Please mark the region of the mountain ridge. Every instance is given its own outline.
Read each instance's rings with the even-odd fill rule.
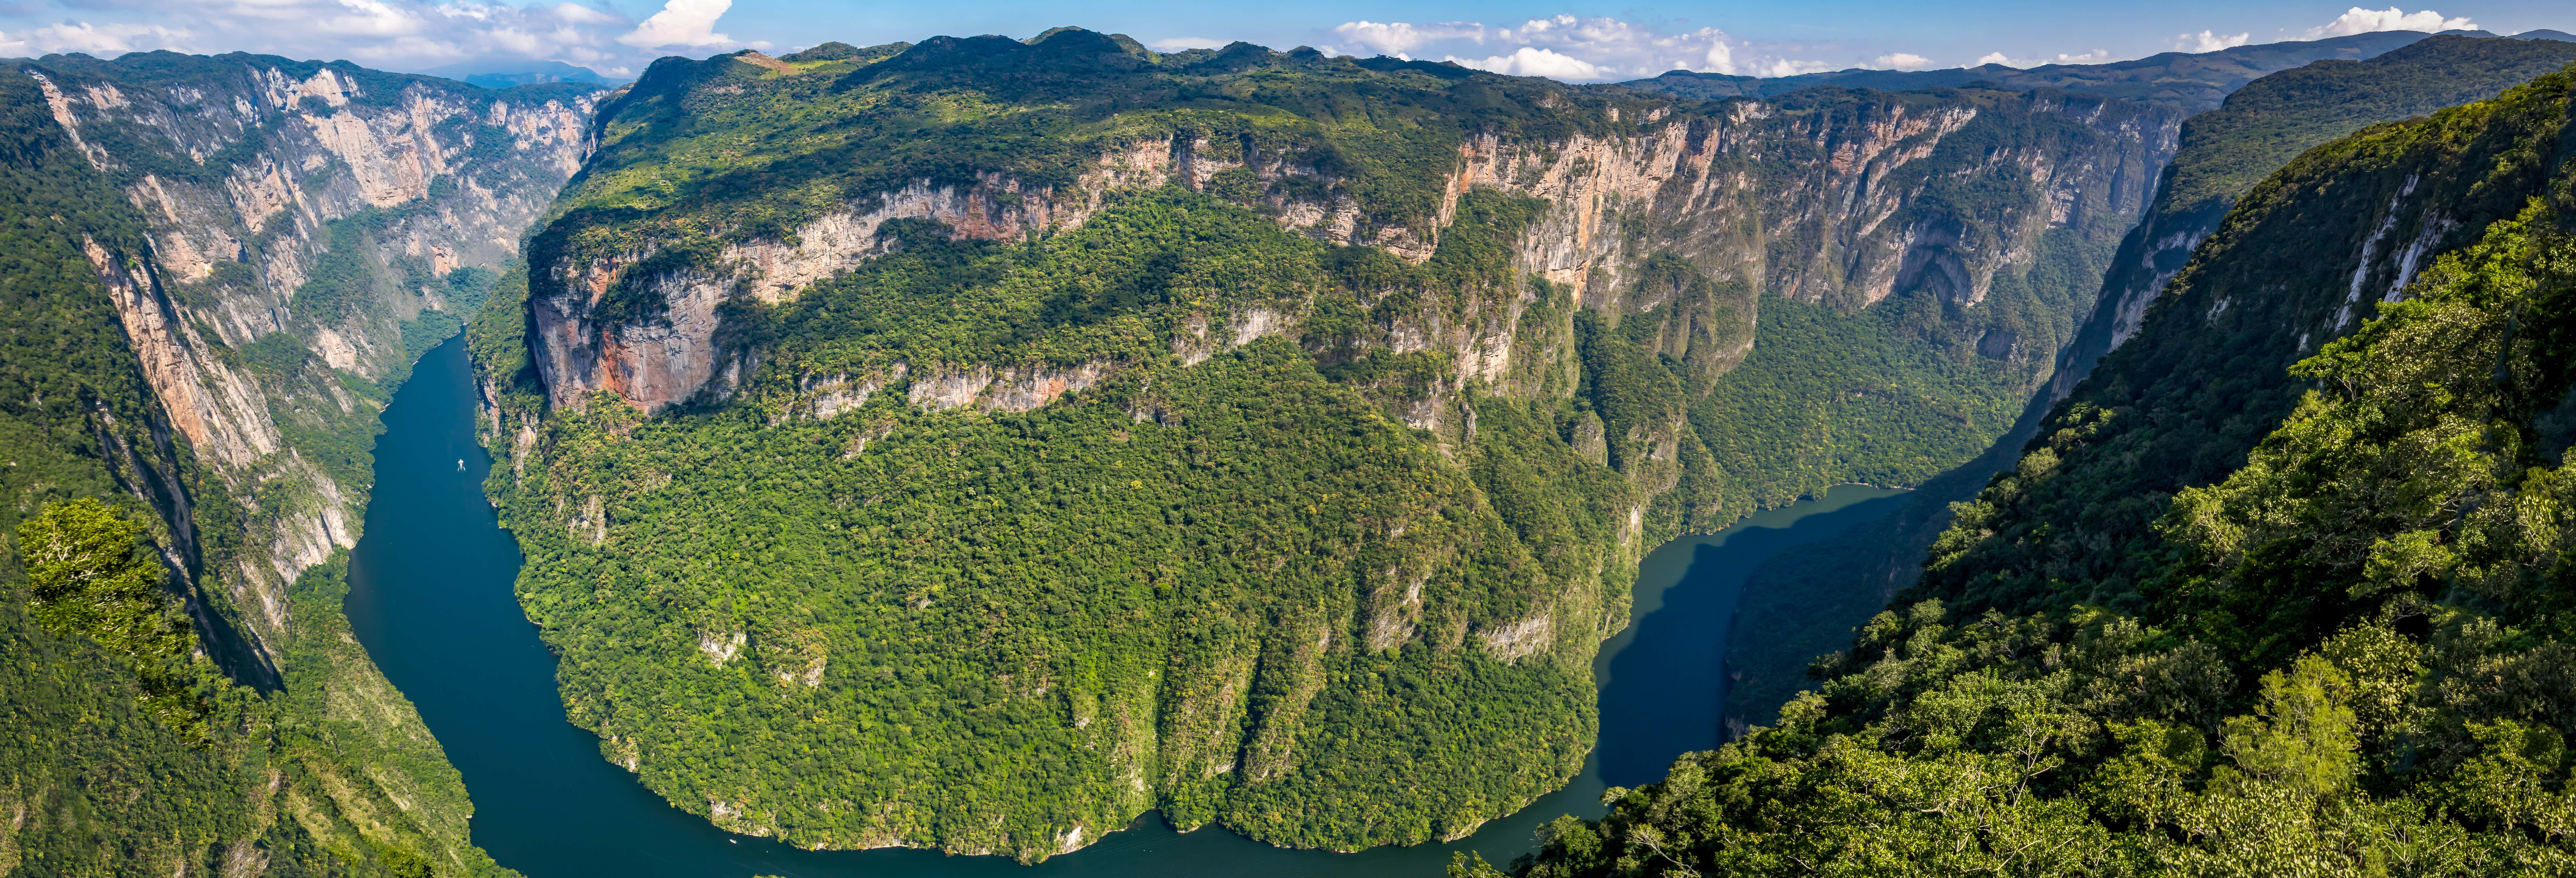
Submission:
[[[2235,47],[2204,53],[2166,52],[2135,60],[2094,64],[2048,64],[2026,69],[1994,64],[1936,70],[1907,71],[1858,68],[1839,71],[1766,78],[1675,70],[1654,78],[1617,83],[1622,87],[1700,97],[1767,97],[1818,85],[1843,85],[1894,90],[1963,86],[1980,80],[2020,89],[2047,87],[2090,92],[2134,100],[2175,101],[2196,112],[2218,109],[2227,94],[2260,76],[2322,60],[2363,60],[2437,35],[2410,31],[2385,31],[2307,41],[2289,41]],[[2576,41],[2576,36],[2543,30],[2507,38]],[[2440,35],[2498,39],[2488,32],[2447,31]]]

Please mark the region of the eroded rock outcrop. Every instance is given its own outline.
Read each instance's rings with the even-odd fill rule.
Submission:
[[[1660,109],[1639,136],[1536,142],[1483,135],[1462,142],[1436,218],[1364,232],[1352,200],[1302,201],[1281,180],[1322,178],[1293,160],[1203,138],[1154,137],[1101,153],[1065,192],[986,173],[973,186],[914,184],[806,223],[787,240],[756,240],[728,245],[714,270],[693,268],[642,279],[620,273],[649,253],[584,265],[537,266],[562,278],[561,294],[534,300],[547,391],[559,407],[604,390],[648,413],[691,397],[722,374],[718,308],[730,296],[776,304],[886,251],[885,222],[930,219],[961,239],[1008,240],[1078,228],[1117,190],[1177,185],[1204,189],[1220,173],[1243,167],[1267,188],[1259,202],[1282,227],[1336,243],[1377,245],[1416,263],[1428,259],[1463,194],[1480,187],[1543,198],[1550,206],[1518,245],[1516,261],[1526,270],[1572,288],[1578,306],[1616,314],[1672,314],[1659,344],[1708,376],[1730,367],[1750,350],[1753,311],[1762,291],[1848,309],[1866,308],[1901,288],[1930,287],[1964,308],[1981,302],[1999,272],[2028,269],[2047,230],[2125,222],[2143,207],[2157,170],[2174,151],[2180,113],[2168,108],[2039,91],[1952,101],[1868,99],[1823,108],[1746,100],[1687,116]],[[1375,342],[1396,353],[1436,348],[1453,352],[1472,378],[1498,383],[1511,371],[1512,332],[1525,302],[1507,300],[1500,309],[1411,315],[1388,327]],[[1257,309],[1227,316],[1232,338],[1210,339],[1205,316],[1186,325],[1171,346],[1185,362],[1268,335],[1293,334],[1299,315]],[[1989,215],[1961,215],[1939,196],[1945,180],[1972,176],[2000,177],[2021,193]],[[1722,301],[1670,285],[1639,284],[1640,264],[1656,251],[1677,254],[1706,277],[1732,287]],[[617,283],[641,284],[668,306],[658,320],[616,323],[593,315]],[[1989,134],[1973,145],[1944,147],[1984,118]]]
[[[247,613],[252,642],[269,651],[286,630],[286,585],[355,540],[367,487],[314,463],[291,445],[281,425],[292,420],[309,430],[365,429],[376,411],[338,386],[333,371],[376,380],[405,366],[404,325],[447,309],[445,274],[462,266],[495,266],[515,255],[518,236],[585,156],[594,94],[580,89],[498,93],[441,80],[243,55],[214,58],[174,56],[156,76],[135,79],[121,63],[68,56],[24,64],[15,73],[37,81],[54,120],[97,170],[116,176],[147,227],[148,245],[127,251],[93,239],[85,249],[173,426],[257,516],[249,549],[231,569],[209,573]],[[258,372],[234,352],[254,346],[293,354]]]
[[[2270,174],[2312,147],[2375,123],[2396,121],[2494,94],[2576,60],[2576,44],[2553,40],[2494,39],[2442,34],[2351,64],[2328,63],[2276,73],[2248,83],[2216,110],[2194,117],[2183,132],[2180,149],[2159,177],[2153,202],[2124,238],[2103,280],[2093,312],[2064,352],[2049,387],[2052,399],[2066,398],[2099,360],[2137,334],[2151,308],[2239,201]],[[2343,332],[2363,297],[2393,295],[2393,289],[2363,291],[2364,281],[2401,288],[2427,255],[2427,247],[2450,232],[2407,206],[2414,189],[2407,190],[2381,209],[2382,222],[2358,252],[2360,266],[2343,311],[2327,325],[2303,328],[2315,343]],[[2350,100],[2354,93],[2371,93],[2372,100]],[[2391,240],[2401,230],[2412,237]]]
[[[102,342],[83,354],[131,353],[131,365],[93,359],[74,373],[117,379],[87,414],[96,448],[80,448],[152,522],[149,541],[173,574],[203,656],[238,683],[286,696],[232,702],[211,734],[118,718],[111,748],[64,748],[51,784],[132,773],[90,754],[194,753],[68,801],[199,815],[201,827],[244,837],[151,837],[150,827],[116,827],[92,847],[102,868],[192,874],[214,863],[228,876],[407,863],[449,875],[501,871],[469,838],[467,794],[419,716],[376,668],[340,613],[340,561],[356,543],[373,476],[366,454],[385,398],[419,349],[455,331],[516,252],[518,236],[586,156],[594,87],[562,86],[495,92],[438,79],[242,54],[211,58],[150,51],[105,61],[74,54],[10,63],[13,154],[12,203],[76,205],[44,219],[97,284],[58,283],[43,296],[99,295],[67,313],[111,315],[127,346]],[[99,664],[94,650],[46,655],[12,655],[18,675],[81,672],[114,690],[100,706],[128,710],[127,666]],[[17,734],[69,739],[96,725],[90,719],[20,710]],[[335,746],[296,747],[281,732],[328,724]],[[76,845],[47,863],[81,872]],[[51,700],[58,689],[11,695]]]
[[[2021,285],[2051,249],[2115,236],[2174,145],[2175,110],[2047,92],[1845,93],[1706,103],[1477,81],[1514,94],[1531,121],[1393,143],[1242,123],[1184,124],[1143,111],[1030,150],[1062,149],[1065,163],[1025,172],[917,168],[822,177],[836,202],[777,213],[692,201],[631,213],[566,213],[536,244],[529,304],[536,378],[490,438],[514,452],[504,511],[540,552],[598,553],[655,524],[609,522],[604,535],[592,506],[654,516],[628,486],[605,502],[566,475],[664,454],[715,416],[758,414],[772,428],[723,440],[830,454],[839,475],[805,483],[820,507],[906,522],[961,509],[1037,510],[1029,519],[1209,531],[1206,516],[1248,498],[1182,494],[1258,478],[1317,425],[1390,439],[1370,463],[1406,473],[1353,497],[1320,487],[1279,509],[1277,529],[1253,525],[1185,567],[1229,568],[1230,593],[1261,609],[1221,628],[1192,616],[1188,653],[1138,646],[1121,672],[1073,679],[1044,661],[990,661],[991,698],[1061,712],[1070,759],[1097,782],[1081,810],[947,835],[882,808],[897,795],[872,793],[820,818],[790,796],[667,770],[695,746],[645,726],[653,698],[606,692],[576,721],[634,747],[629,764],[679,806],[812,847],[899,843],[1039,857],[1148,807],[1308,845],[1367,844],[1260,822],[1269,808],[1199,796],[1279,796],[1339,755],[1314,730],[1352,728],[1353,664],[1437,656],[1508,674],[1583,676],[1600,642],[1626,625],[1636,561],[1652,543],[1747,512],[1687,414],[1750,354],[1761,309],[1789,299],[1811,323],[1902,305],[1922,320],[1979,320],[1935,353],[2026,382],[2045,374],[2068,319]],[[1271,247],[1270,229],[1370,252],[1284,246],[1367,262],[1299,276],[1312,288],[1161,287],[1100,323],[1028,324],[969,311],[833,324],[816,315],[866,298],[805,299],[809,291],[890,252],[936,239],[1100,245],[1102,218],[1204,236],[1207,198],[1230,202],[1222,221]],[[909,50],[882,75],[840,68],[830,89],[794,82],[798,69],[666,66],[671,96],[802,101],[916,100],[903,77],[1039,49],[993,39],[973,52]],[[943,591],[897,576],[862,598],[891,625],[1044,602],[963,577]],[[1295,522],[1457,476],[1458,501],[1374,513],[1325,537]],[[1047,561],[989,561],[933,532],[906,538],[948,569],[1016,576]],[[1529,799],[1440,804],[1439,826],[1406,828],[1410,840],[1452,836]],[[601,158],[603,170],[673,162],[681,140],[625,133]],[[1155,596],[1137,618],[1154,618],[1171,572],[1122,559],[1083,568]],[[1360,78],[1363,64],[1243,48],[1240,63]],[[1515,497],[1497,467],[1527,465],[1585,480],[1548,497]],[[825,674],[861,673],[851,619],[818,613],[836,644]],[[1035,438],[1081,421],[1093,447],[1157,450],[1103,461]],[[563,626],[622,600],[563,576]],[[1129,278],[1045,245],[1024,251],[1046,270]],[[891,532],[871,524],[822,538],[862,555],[889,551]],[[1012,492],[1069,470],[1099,477],[1030,505]],[[1469,72],[1411,65],[1424,107]],[[1582,507],[1580,538],[1543,530],[1537,510]],[[693,476],[700,488],[760,490],[709,463]],[[1402,162],[1409,179],[1371,177],[1354,152]],[[1043,627],[1075,616],[1050,609],[990,625]],[[934,510],[904,506],[952,482],[964,487]],[[604,184],[566,197],[624,204],[625,191]],[[635,420],[686,405],[689,415],[630,432]],[[1273,600],[1306,580],[1328,582],[1309,599]],[[1104,71],[1147,62],[1105,49]],[[1331,415],[1276,402],[1331,398]],[[1008,308],[1057,301],[1011,289]],[[793,673],[760,680],[803,698]],[[916,651],[948,662],[949,645],[925,641]],[[1030,419],[987,416],[1067,406]],[[675,100],[636,115],[689,111]]]

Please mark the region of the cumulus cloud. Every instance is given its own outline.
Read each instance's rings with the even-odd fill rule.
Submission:
[[[1832,69],[1835,65],[1822,61],[1790,57],[1784,47],[1738,40],[1715,28],[1670,30],[1614,18],[1558,15],[1505,26],[1463,21],[1428,23],[1350,21],[1331,29],[1340,42],[1359,51],[1407,58],[1436,56],[1467,66],[1502,73],[1588,81],[1651,77],[1675,69],[1733,74],[1772,76]],[[1928,64],[1917,56],[1899,53],[1890,55]]]
[[[1899,52],[1879,56],[1873,60],[1873,66],[1881,68],[1901,70],[1915,70],[1931,66],[1931,60],[1923,56],[1910,53]]]
[[[641,23],[632,31],[617,38],[618,42],[641,48],[678,47],[713,49],[741,47],[766,48],[769,44],[764,41],[741,42],[713,30],[715,23],[732,5],[731,0],[666,0],[664,8]],[[342,0],[342,2],[372,2],[372,0]]]
[[[1435,41],[1465,39],[1482,45],[1486,29],[1481,23],[1453,22],[1418,25],[1400,22],[1382,23],[1361,20],[1341,24],[1333,29],[1337,35],[1368,50],[1382,54],[1404,57],[1410,50]]]
[[[1828,62],[1783,58],[1774,58],[1758,67],[1752,75],[1767,77],[1782,77],[1830,71],[1836,68]]]
[[[2103,63],[2114,59],[2108,50],[2098,48],[2085,53],[2077,54],[2060,53],[2053,58],[2013,58],[2002,52],[1992,52],[1975,60],[1977,65],[1997,64],[2020,69],[2029,69],[2054,64],[2078,65]]]
[[[77,52],[101,55],[113,55],[133,51],[165,48],[186,51],[194,44],[194,34],[187,30],[148,24],[111,23],[100,25],[81,22],[45,26],[18,31],[0,32],[0,53],[15,56],[38,56],[47,54]]]
[[[62,0],[83,18],[0,33],[0,55],[39,55],[56,52],[84,52],[102,56],[156,49],[196,52],[247,51],[301,59],[346,60],[385,70],[422,70],[460,63],[551,60],[586,66],[610,76],[630,76],[657,55],[678,50],[696,54],[742,47],[765,48],[768,43],[734,41],[715,26],[731,0],[671,0],[642,23],[597,0],[545,0],[525,6],[499,0]]]
[[[2372,10],[2354,6],[2332,22],[2307,30],[2307,36],[2311,39],[2352,35],[2372,32],[2406,30],[2426,32],[2479,29],[2471,19],[2464,17],[2447,17],[2430,9],[2407,14],[2399,7],[2393,6],[2385,10]]]
[[[1535,76],[1572,80],[1589,80],[1605,78],[1603,67],[1547,49],[1524,46],[1508,55],[1476,59],[1452,59],[1464,66],[1510,75]]]
[[[1175,37],[1152,41],[1146,44],[1149,48],[1163,52],[1176,52],[1194,49],[1210,49],[1221,48],[1232,43],[1228,40],[1197,37]]]
[[[2244,45],[2250,40],[2250,33],[2241,33],[2233,35],[2221,35],[2209,30],[2204,30],[2196,34],[2181,34],[2176,37],[2175,48],[2179,51],[2191,53],[2202,53],[2213,52]]]

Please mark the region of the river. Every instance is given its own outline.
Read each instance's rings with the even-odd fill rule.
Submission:
[[[1604,645],[1594,667],[1601,686],[1599,743],[1583,772],[1564,788],[1458,842],[1343,854],[1275,848],[1216,828],[1176,834],[1152,814],[1082,850],[1027,868],[1005,858],[953,856],[914,850],[815,852],[725,832],[672,806],[600,755],[597,738],[567,722],[556,692],[554,659],[512,596],[521,557],[479,489],[490,461],[474,439],[473,385],[461,337],[428,352],[389,406],[375,454],[376,486],[350,572],[348,610],[355,632],[387,676],[412,700],[458,770],[476,807],[471,837],[501,864],[532,878],[703,878],[883,876],[1008,876],[1014,878],[1103,875],[1437,877],[1456,851],[1474,850],[1498,866],[1533,848],[1533,829],[1563,813],[1597,818],[1606,785],[1634,786],[1658,780],[1675,755],[1717,745],[1725,693],[1722,659],[1739,588],[1761,560],[1891,511],[1900,492],[1857,486],[1836,487],[1827,497],[1756,515],[1718,534],[1683,538],[1661,547],[1643,562],[1630,627]]]

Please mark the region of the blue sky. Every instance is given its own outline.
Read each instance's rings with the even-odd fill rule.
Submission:
[[[864,45],[938,35],[997,33],[1020,37],[1065,24],[1125,33],[1165,50],[1244,40],[1280,48],[1310,45],[1352,55],[1395,54],[1572,81],[1626,80],[1678,68],[1767,76],[1850,67],[1952,67],[1993,61],[2024,67],[2059,61],[2079,63],[2388,29],[2434,30],[2470,25],[2505,34],[2545,27],[2576,32],[2576,4],[2565,0],[2496,0],[2371,8],[2344,2],[2173,0],[2151,3],[2074,3],[2027,0],[1811,0],[1807,2],[1596,3],[1576,2],[1473,3],[1414,0],[1281,4],[1159,0],[1107,2],[779,2],[775,0],[283,0],[0,0],[0,56],[82,50],[99,56],[159,48],[198,52],[249,51],[357,62],[394,71],[518,59],[562,60],[623,77],[663,54],[699,56],[746,47],[780,53],[830,39]]]

